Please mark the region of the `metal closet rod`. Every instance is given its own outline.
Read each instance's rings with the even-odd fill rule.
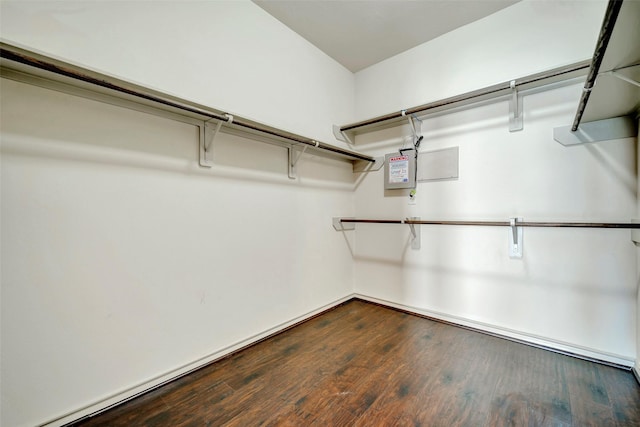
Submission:
[[[578,106],[571,130],[573,132],[577,131],[588,102],[592,89],[594,86],[609,42],[611,38],[616,21],[623,3],[623,0],[610,0],[607,7],[598,39],[588,74]]]
[[[0,57],[15,62],[76,80],[147,101],[194,115],[222,121],[226,124],[277,137],[298,144],[302,144],[350,158],[375,163],[375,158],[301,136],[262,125],[234,115],[231,123],[228,114],[215,112],[192,104],[187,101],[176,99],[154,91],[122,82],[108,76],[89,71],[76,66],[16,47],[6,43],[1,43],[0,52]]]
[[[465,102],[471,103],[500,96],[507,92],[512,91],[511,80],[481,89],[414,107],[350,124],[341,127],[340,131],[344,132],[388,121],[401,119],[405,116],[409,116],[413,114],[424,113],[434,110],[453,108],[459,104]],[[546,80],[557,78],[567,78],[573,73],[585,70],[589,67],[590,61],[583,61],[577,63],[524,77],[519,79],[514,79],[516,87],[526,85],[533,85],[544,82]]]
[[[369,219],[347,218],[341,218],[340,223],[369,223],[392,224],[438,225],[475,226],[512,226],[511,221],[456,221],[428,220],[413,220],[409,218],[402,220]],[[575,228],[589,228],[640,229],[640,223],[616,223],[594,222],[544,222],[516,221],[515,225],[519,227]]]

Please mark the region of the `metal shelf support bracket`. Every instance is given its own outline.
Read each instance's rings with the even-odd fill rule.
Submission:
[[[201,129],[203,128],[204,135],[201,135],[200,140],[200,159],[199,164],[203,167],[213,167],[213,143],[221,128],[224,122],[219,120],[212,119],[212,120],[205,121]],[[233,123],[234,116],[226,113],[225,116],[229,124]]]
[[[640,229],[631,229],[631,239],[633,243],[637,246],[640,246]],[[640,223],[640,219],[635,218],[637,219],[631,219],[632,224],[633,223]]]
[[[413,138],[412,142],[414,145],[422,135],[422,121],[413,114],[409,115],[406,114],[406,110],[402,110],[401,114],[407,117],[411,128]]]
[[[385,156],[375,157],[375,162],[370,162],[358,160],[354,161],[352,169],[354,173],[363,173],[375,171],[380,170],[384,166],[385,160]]]
[[[617,117],[589,122],[582,123],[576,131],[572,131],[572,126],[567,126],[557,127],[553,129],[553,136],[556,141],[565,146],[570,146],[580,144],[597,142],[624,138],[635,137],[639,134],[634,120],[627,116]]]
[[[640,82],[639,82],[620,73],[615,70],[614,70],[604,74],[609,74],[621,80],[636,86],[640,88]]]
[[[356,224],[354,223],[344,223],[343,224],[342,219],[354,219],[351,217],[352,218],[344,217],[333,217],[332,222],[333,226],[336,231],[344,231],[355,230],[355,228]]]
[[[518,222],[522,222],[522,218],[511,217],[510,220],[509,248],[509,257],[513,259],[522,258],[523,256],[523,228],[520,226],[518,226]]]
[[[291,145],[293,146],[288,147],[288,177],[291,179],[297,179],[297,170],[296,168],[302,156],[305,152],[309,146],[305,144],[302,149],[298,155],[294,157],[295,146]],[[314,140],[312,141],[315,145],[316,148],[320,144]]]
[[[297,179],[297,171],[296,167],[300,159],[306,150],[308,146],[304,146],[298,155],[294,157],[294,150],[295,152],[294,146],[287,147],[288,155],[288,177],[291,179]]]
[[[355,145],[354,141],[351,138],[347,133],[341,130],[340,126],[336,125],[333,125],[333,133],[335,138],[340,141],[345,142],[351,146]]]
[[[409,225],[411,234],[411,248],[418,251],[421,247],[421,233],[420,224],[415,224],[407,221],[419,221],[421,217],[408,217],[405,221],[406,224]]]
[[[518,90],[516,86],[516,81],[513,79],[510,83],[511,91],[511,97],[509,103],[509,131],[512,132],[519,131],[523,130],[523,97],[518,94]]]

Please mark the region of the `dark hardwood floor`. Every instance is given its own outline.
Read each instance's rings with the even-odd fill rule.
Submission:
[[[352,300],[309,321],[97,416],[80,421],[77,426],[250,426],[258,425],[290,426],[640,426],[640,389],[631,372],[582,360],[418,317],[358,300]]]

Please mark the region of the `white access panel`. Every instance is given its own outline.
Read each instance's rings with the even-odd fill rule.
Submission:
[[[457,179],[459,175],[459,147],[453,147],[444,149],[424,152],[419,152],[417,171],[417,181],[420,182],[451,179]]]

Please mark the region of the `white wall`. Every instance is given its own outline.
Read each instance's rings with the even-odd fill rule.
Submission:
[[[2,425],[36,425],[166,373],[352,294],[351,255],[342,236],[329,230],[330,218],[337,213],[353,213],[351,164],[307,156],[300,165],[298,183],[286,178],[286,150],[222,134],[216,141],[216,168],[212,172],[198,168],[196,127],[5,80],[2,84]]]
[[[422,249],[415,251],[408,246],[408,229],[399,226],[359,225],[356,232],[356,264],[355,289],[358,293],[414,308],[474,322],[480,327],[491,326],[501,328],[500,332],[517,332],[521,338],[545,337],[547,345],[566,344],[566,349],[627,364],[635,358],[635,254],[628,230],[524,229],[524,259],[514,261],[508,257],[508,228],[422,226]],[[405,191],[383,193],[383,172],[369,174],[356,191],[356,217],[396,218],[419,216],[426,219],[494,220],[505,221],[510,217],[518,216],[531,221],[628,221],[635,216],[635,141],[631,139],[567,148],[552,140],[552,129],[572,120],[581,85],[568,87],[525,97],[525,131],[509,134],[506,102],[424,121],[422,151],[460,146],[460,178],[456,180],[417,184],[417,206],[409,206]],[[398,147],[391,144],[377,149],[375,155],[393,151]],[[379,140],[395,141],[388,133],[376,135]]]
[[[54,1],[2,1],[0,19],[0,35],[4,39],[74,63],[232,113],[330,143],[335,143],[330,124],[352,121],[354,99],[353,74],[272,17],[250,1]]]
[[[356,115],[359,120],[412,107],[553,68],[588,59],[592,56],[606,6],[606,1],[554,1],[525,0],[476,22],[472,23],[359,72],[356,75]]]
[[[487,329],[630,365],[635,358],[636,261],[628,230],[599,230],[524,229],[524,259],[510,260],[507,253],[507,228],[422,227],[422,250],[414,251],[408,247],[408,229],[399,226],[359,225],[356,232],[356,262],[355,289],[357,293]],[[418,184],[417,206],[409,206],[405,191],[383,192],[383,171],[369,174],[355,192],[357,217],[401,218],[409,215],[433,219],[505,220],[516,215],[528,220],[593,221],[628,221],[636,215],[635,140],[627,139],[565,149],[552,139],[552,128],[572,123],[582,86],[578,84],[524,97],[524,131],[509,134],[506,101],[424,121],[422,151],[455,146],[460,146],[460,176],[459,180]],[[602,3],[582,2],[560,3],[526,1],[361,72],[357,76],[357,117],[384,113],[476,89],[490,84],[591,57],[604,9]],[[358,147],[377,155],[397,150],[408,131],[405,127],[359,136]]]
[[[412,307],[554,340],[626,360],[634,358],[635,258],[626,231],[525,230],[524,260],[506,258],[506,229],[422,229],[423,249],[414,253],[406,248],[408,230],[360,225],[356,233],[334,233],[329,227],[331,216],[406,216],[502,219],[517,214],[529,219],[622,220],[636,215],[633,142],[623,141],[566,149],[551,141],[551,127],[568,124],[578,99],[578,85],[525,98],[525,132],[508,134],[505,103],[425,121],[425,149],[460,145],[461,180],[419,185],[418,205],[409,209],[405,198],[383,194],[381,172],[368,174],[356,190],[350,164],[306,155],[294,183],[286,177],[285,150],[223,134],[216,139],[216,165],[211,171],[197,167],[197,133],[192,126],[2,79],[1,225],[2,241],[2,425],[35,425],[78,410],[121,392],[128,395],[206,357],[349,295],[353,291]],[[140,2],[1,2],[1,38],[75,63],[331,143],[331,125],[426,102],[591,56],[604,3],[522,2],[491,17],[359,73],[355,77],[249,2]],[[395,150],[406,128],[365,136],[363,148],[376,154]],[[494,36],[504,28],[514,37]]]
[[[1,193],[2,277],[2,426],[31,426],[72,413],[68,420],[134,393],[262,334],[352,294],[352,257],[343,235],[329,231],[332,215],[353,215],[353,176],[350,163],[306,154],[299,166],[299,181],[288,180],[285,149],[224,134],[216,138],[213,170],[198,167],[197,127],[3,79],[0,110],[2,123]],[[189,2],[183,3],[95,2],[2,3],[2,38],[142,84],[323,140],[330,132],[330,123],[350,121],[353,104],[352,75],[249,2]]]

